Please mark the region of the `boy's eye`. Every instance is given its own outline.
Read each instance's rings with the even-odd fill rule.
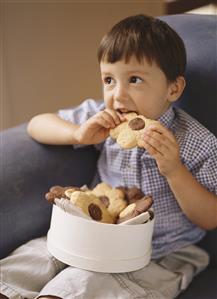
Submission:
[[[112,82],[112,78],[110,77],[105,77],[103,80],[104,83],[107,84],[111,84]]]
[[[130,83],[141,83],[142,81],[142,79],[136,76],[132,76],[131,78],[130,76]]]

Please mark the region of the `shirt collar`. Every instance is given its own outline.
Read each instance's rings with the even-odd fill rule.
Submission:
[[[174,110],[172,106],[170,106],[166,112],[162,115],[161,116],[158,120],[166,127],[168,128],[171,127],[172,124],[175,116],[175,114]]]

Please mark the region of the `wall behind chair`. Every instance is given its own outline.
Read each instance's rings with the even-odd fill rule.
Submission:
[[[54,112],[60,108],[72,106],[78,104],[84,99],[90,97],[98,99],[102,98],[99,70],[96,54],[99,43],[104,34],[109,30],[112,25],[123,18],[134,14],[143,13],[155,16],[164,14],[163,0],[154,1],[128,0],[95,1],[91,0],[81,1],[60,1],[55,0],[45,1],[18,1],[3,0],[0,4],[1,49],[0,65],[1,69],[0,76],[0,97],[1,108],[0,121],[1,129],[12,127],[27,121],[34,115],[46,112]]]

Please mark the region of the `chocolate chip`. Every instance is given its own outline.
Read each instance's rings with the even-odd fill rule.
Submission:
[[[89,213],[92,218],[97,221],[100,221],[102,218],[102,212],[99,206],[95,204],[91,203],[88,208]]]
[[[144,128],[145,126],[145,121],[142,119],[138,117],[137,117],[133,119],[129,122],[129,127],[133,130],[140,130]]]
[[[107,209],[110,203],[109,198],[106,196],[99,196],[100,201],[104,204]]]

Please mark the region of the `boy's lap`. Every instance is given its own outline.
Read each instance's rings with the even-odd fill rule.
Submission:
[[[162,299],[165,298],[174,298],[182,289],[186,288],[195,274],[200,271],[207,265],[208,261],[206,254],[195,246],[190,246],[168,256],[152,262],[146,267],[140,270],[128,273],[116,274],[110,274],[93,272],[71,267],[64,268],[67,266],[58,261],[48,253],[46,245],[46,237],[37,239],[31,241],[17,249],[10,257],[2,260],[3,268],[2,277],[4,281],[8,279],[5,283],[19,289],[19,283],[27,280],[27,290],[23,297],[34,298],[37,296],[51,298],[47,295],[53,295],[53,298],[74,298],[69,295],[79,296],[86,298],[110,299],[111,297],[121,299],[131,299],[136,297]],[[19,274],[19,280],[17,277],[18,269],[23,269]],[[29,283],[32,279],[32,288],[31,293]],[[10,273],[10,279],[5,273]],[[23,278],[20,281],[20,274]]]
[[[51,279],[66,266],[60,262],[50,255],[47,249],[46,237],[42,237],[30,241],[16,249],[7,257],[1,260],[0,264],[1,270],[1,275],[0,288],[3,294],[11,298],[35,298],[38,294],[38,293],[44,286]]]
[[[180,292],[186,288],[193,278],[196,273],[197,273],[207,266],[208,262],[207,254],[195,246],[189,246],[177,252],[156,261],[152,261],[148,266],[140,270],[128,273],[116,274],[110,274],[87,271],[72,267],[68,267],[62,271],[42,290],[41,295],[48,294],[50,290],[55,290],[55,286],[60,284],[62,281],[68,288],[68,293],[72,294],[77,298],[92,298],[105,299],[116,298],[120,299],[145,298],[165,299],[175,298]]]

